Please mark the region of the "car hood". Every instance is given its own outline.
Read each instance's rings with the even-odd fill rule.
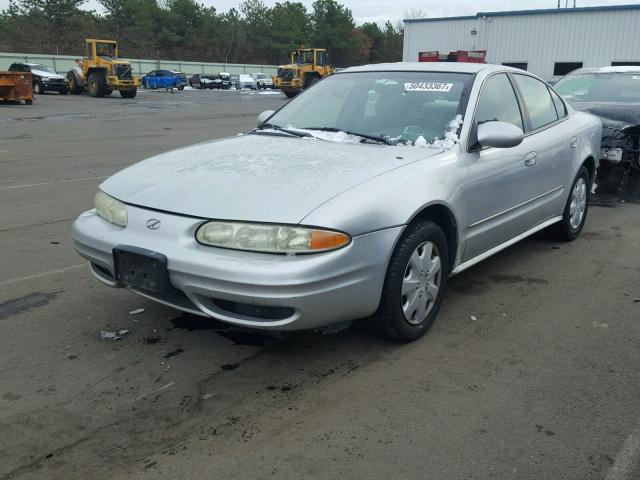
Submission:
[[[262,134],[249,134],[226,139],[199,144],[159,155],[133,165],[114,175],[101,184],[100,189],[124,202],[149,208],[204,218],[298,224],[308,213],[350,188],[390,171],[441,152],[417,147],[374,145],[355,143],[343,143],[314,139]]]
[[[64,79],[65,77],[61,75],[54,73],[49,72],[42,70],[32,69],[31,72],[33,75],[37,75],[43,77],[47,77],[53,79]]]
[[[609,140],[621,140],[625,138],[640,138],[640,103],[598,102],[578,102],[571,104],[575,109],[587,112],[597,116],[601,119],[603,127],[603,141],[605,144]],[[605,145],[608,146],[616,146],[614,145]]]

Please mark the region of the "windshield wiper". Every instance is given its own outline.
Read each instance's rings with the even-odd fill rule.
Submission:
[[[342,132],[349,135],[359,136],[365,139],[388,145],[393,145],[386,137],[382,136],[378,136],[360,133],[341,129],[333,127],[305,127],[304,130],[313,130],[329,132]]]
[[[265,123],[256,129],[259,130],[270,129],[283,132],[293,136],[300,137],[312,137],[312,135],[308,133],[290,129],[285,128],[269,123]]]

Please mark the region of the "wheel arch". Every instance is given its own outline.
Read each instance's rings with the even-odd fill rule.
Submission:
[[[423,207],[415,213],[407,223],[409,225],[422,221],[428,220],[435,223],[442,229],[446,236],[449,249],[449,270],[451,271],[456,262],[459,246],[459,231],[458,222],[455,215],[450,207],[443,203],[433,203]]]
[[[582,162],[581,166],[585,167],[589,173],[590,179],[590,183],[593,184],[597,171],[597,167],[595,159],[593,156],[589,156]]]

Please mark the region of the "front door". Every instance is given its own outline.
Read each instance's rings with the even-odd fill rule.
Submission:
[[[468,221],[466,227],[466,244],[463,256],[463,262],[487,251],[532,228],[535,224],[530,215],[533,200],[537,193],[537,183],[529,165],[535,149],[534,141],[526,137],[520,145],[510,148],[482,148],[470,154],[469,175],[465,193],[468,207]],[[491,121],[503,121],[517,126],[524,131],[525,125],[519,103],[509,77],[504,73],[499,73],[486,78],[478,99],[474,120],[475,124]]]

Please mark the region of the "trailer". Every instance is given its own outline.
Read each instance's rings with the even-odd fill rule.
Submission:
[[[33,101],[33,91],[32,74],[29,72],[14,72],[0,71],[0,101],[4,102],[17,101],[24,101],[26,105],[31,105]]]
[[[485,63],[486,55],[486,50],[476,50],[472,51],[460,50],[450,52],[447,54],[442,54],[438,51],[429,51],[419,52],[419,62],[450,62],[473,63]]]

